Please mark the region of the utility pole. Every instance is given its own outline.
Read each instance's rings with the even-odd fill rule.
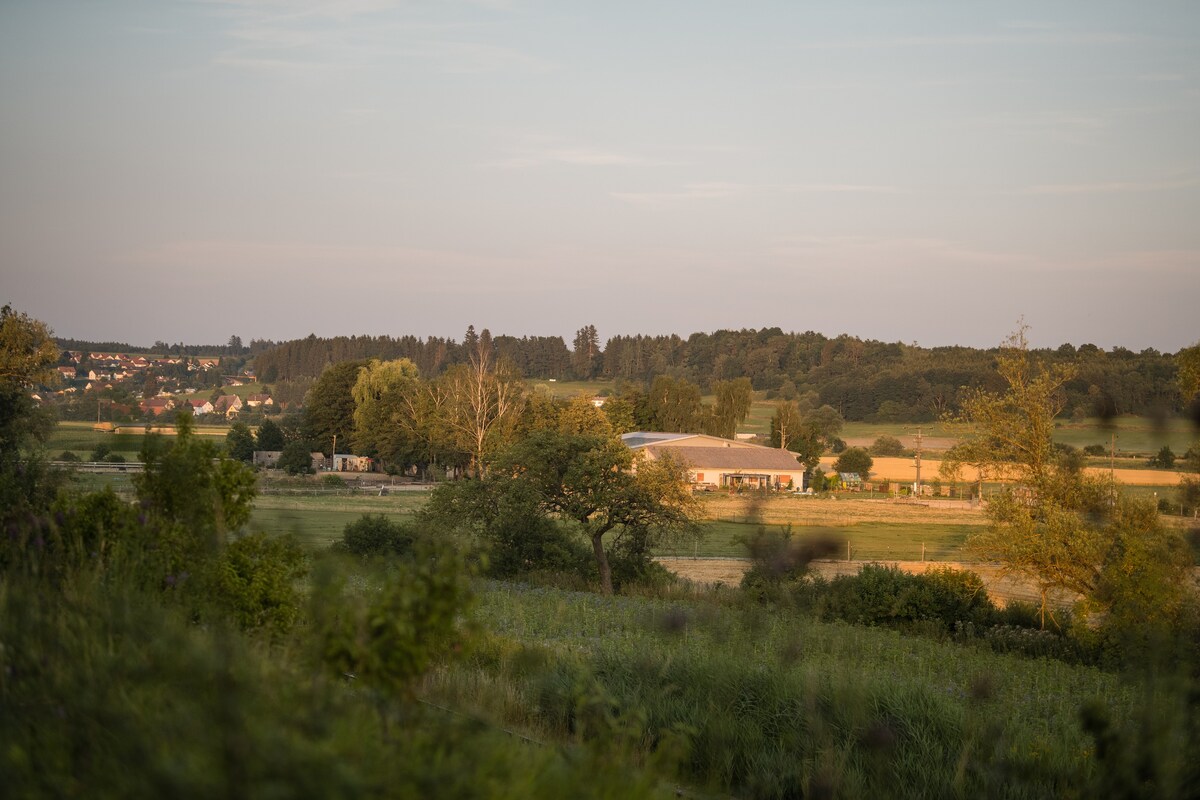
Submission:
[[[921,462],[922,454],[922,428],[918,427],[916,439],[915,460],[916,477],[915,482],[915,490],[918,497],[922,496]]]
[[[1115,506],[1115,430],[1110,432],[1110,483],[1111,501]]]
[[[336,446],[337,434],[335,433],[332,438],[332,448],[330,462],[330,471],[333,471],[336,464]]]

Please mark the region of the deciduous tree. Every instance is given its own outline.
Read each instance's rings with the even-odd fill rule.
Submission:
[[[21,388],[37,383],[44,383],[52,380],[51,367],[58,361],[59,351],[51,336],[49,328],[43,323],[13,309],[7,304],[0,308],[0,383]]]
[[[469,363],[454,366],[431,386],[434,395],[433,400],[445,429],[459,448],[470,454],[471,469],[477,474],[482,474],[488,454],[508,444],[523,402],[524,383],[509,362],[494,360],[488,332],[485,328],[469,355]]]
[[[360,372],[352,390],[354,401],[354,426],[353,444],[356,452],[380,458],[386,464],[406,465],[417,462],[421,445],[420,429],[424,422],[421,405],[425,387],[420,379],[416,365],[407,358],[384,362],[372,360]]]
[[[482,484],[466,484],[467,492],[447,486],[446,497],[435,497],[433,504],[447,510],[442,517],[453,517],[456,509],[466,517],[483,515],[493,525],[497,516],[511,516],[529,523],[539,517],[556,518],[576,527],[591,545],[603,593],[612,594],[613,580],[609,552],[618,545],[648,558],[650,544],[659,537],[677,535],[689,529],[696,505],[686,481],[686,468],[668,459],[652,461],[637,458],[618,438],[539,431],[500,453]]]
[[[873,466],[873,460],[865,448],[858,447],[850,447],[843,451],[838,457],[833,466],[840,476],[845,473],[857,473],[863,481],[868,480]]]
[[[281,451],[284,447],[286,442],[284,432],[277,423],[270,419],[265,419],[258,428],[255,439],[256,449],[266,451]]]
[[[312,472],[312,457],[310,447],[304,441],[292,441],[285,445],[277,462],[276,466],[290,475],[304,475]]]
[[[323,371],[306,396],[304,414],[304,436],[317,448],[332,454],[334,436],[349,449],[350,438],[354,429],[354,405],[353,389],[360,371],[368,363],[364,361],[347,361],[332,365]]]
[[[0,311],[0,520],[31,510],[43,510],[54,496],[58,484],[40,456],[40,448],[53,427],[53,417],[47,412],[36,407],[27,390],[32,384],[51,380],[50,369],[58,358],[58,351],[45,324],[13,310],[6,304]]]
[[[568,435],[591,435],[609,438],[613,433],[612,428],[603,409],[596,406],[589,395],[578,395],[569,402],[559,415],[558,428],[561,433]]]
[[[713,391],[716,398],[715,403],[706,416],[705,432],[711,435],[732,439],[735,435],[737,425],[744,421],[752,405],[752,386],[749,378],[742,377],[731,380],[719,380],[713,383]]]
[[[961,421],[974,425],[972,434],[949,455],[949,463],[971,463],[1008,483],[988,504],[989,530],[971,538],[967,544],[980,558],[1001,563],[1004,573],[1019,574],[1033,581],[1041,591],[1043,620],[1050,614],[1049,593],[1057,589],[1082,596],[1084,610],[1102,621],[1130,620],[1130,613],[1142,616],[1145,630],[1169,622],[1188,594],[1183,539],[1159,524],[1156,512],[1143,502],[1125,497],[1106,481],[1088,477],[1062,461],[1052,442],[1054,419],[1064,405],[1063,384],[1075,374],[1070,365],[1046,365],[1029,353],[1023,327],[1003,344],[996,366],[1007,387],[1002,393],[977,389],[966,394]],[[1153,600],[1136,597],[1138,585],[1155,593]],[[1146,558],[1147,553],[1158,553],[1163,558]]]
[[[241,422],[235,422],[226,436],[226,451],[230,458],[247,463],[252,461],[255,448],[255,442],[254,437],[247,425]]]

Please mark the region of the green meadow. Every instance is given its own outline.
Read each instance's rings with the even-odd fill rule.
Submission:
[[[315,494],[264,494],[257,497],[249,526],[253,530],[259,530],[278,535],[293,534],[307,547],[314,548],[325,547],[340,538],[345,526],[366,514],[380,514],[397,521],[410,517],[426,502],[425,492],[397,492],[382,496],[361,493],[353,495],[344,489],[341,493]]]
[[[747,556],[746,542],[761,530],[790,535],[794,540],[817,539],[835,541],[840,549],[834,557],[844,558],[848,544],[851,560],[920,560],[923,543],[925,560],[933,561],[963,561],[962,546],[970,535],[982,529],[978,525],[908,524],[877,522],[864,522],[843,526],[794,526],[773,524],[769,525],[726,521],[708,521],[700,524],[698,536],[662,545],[656,551],[658,555],[739,558]]]

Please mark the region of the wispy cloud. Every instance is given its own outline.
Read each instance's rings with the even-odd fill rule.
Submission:
[[[960,47],[1029,45],[1046,46],[1089,46],[1123,44],[1134,41],[1135,37],[1126,34],[1103,32],[1075,32],[1030,30],[1025,32],[1016,32],[977,34],[971,33],[925,36],[891,36],[835,39],[823,41],[797,42],[794,46],[799,49],[833,50],[838,49],[867,49],[948,46]]]
[[[641,153],[630,152],[585,144],[566,142],[559,137],[540,135],[524,135],[516,137],[518,141],[505,147],[509,155],[486,162],[482,166],[489,168],[508,169],[520,169],[555,164],[589,167],[624,166],[677,166],[684,162]]]
[[[1033,185],[1021,193],[1035,195],[1067,195],[1092,194],[1137,193],[1189,189],[1200,186],[1200,176],[1191,176],[1165,179],[1122,181],[1108,181]]]
[[[610,195],[620,201],[643,207],[661,207],[694,201],[717,200],[740,196],[774,194],[904,194],[904,190],[894,186],[870,184],[836,183],[758,184],[721,182],[698,182],[685,184],[679,190],[652,192],[614,192]]]
[[[205,0],[227,22],[224,32],[230,44],[213,56],[214,64],[227,67],[294,72],[334,71],[363,68],[392,58],[420,62],[437,71],[449,73],[477,73],[507,70],[541,71],[554,67],[549,61],[494,40],[498,30],[464,23],[439,6],[431,10],[392,0],[298,0],[294,3],[271,0]],[[497,9],[506,4],[484,3],[489,8]]]
[[[689,201],[720,199],[748,193],[753,188],[747,185],[731,183],[710,182],[687,184],[677,191],[659,192],[614,192],[610,195],[618,200],[634,205],[646,207],[659,207]]]
[[[1044,257],[1026,253],[989,250],[949,239],[920,237],[819,236],[791,236],[775,240],[768,250],[774,258],[780,260],[843,265],[850,268],[895,270],[899,268],[919,267],[923,270],[981,267],[1035,270],[1046,269],[1051,265]]]

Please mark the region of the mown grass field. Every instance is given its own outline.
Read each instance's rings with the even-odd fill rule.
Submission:
[[[98,444],[107,444],[113,452],[123,456],[129,461],[138,460],[144,439],[144,425],[123,426],[121,433],[93,430],[93,422],[61,421],[55,426],[45,445],[50,457],[55,458],[65,450],[73,451],[80,459],[87,460]],[[197,435],[217,437],[223,442],[230,427],[224,425],[197,425],[194,430]]]
[[[1146,458],[1158,452],[1162,446],[1169,446],[1176,455],[1181,455],[1200,440],[1200,432],[1191,421],[1181,418],[1154,420],[1145,417],[1121,416],[1107,425],[1096,419],[1074,421],[1059,419],[1054,434],[1054,441],[1080,448],[1091,445],[1103,445],[1107,453],[1110,443],[1110,434],[1115,432],[1118,459],[1124,454],[1129,457]],[[897,437],[909,448],[915,445],[914,438],[919,427],[925,440],[924,447],[927,452],[936,453],[949,447],[962,433],[961,429],[938,422],[928,423],[893,423],[847,422],[839,436],[852,445],[867,446],[883,435]],[[776,401],[755,400],[747,419],[738,428],[739,433],[769,434],[771,420],[775,412]]]
[[[1110,433],[1116,433],[1115,445],[1118,455],[1122,453],[1134,453],[1147,456],[1155,454],[1164,446],[1169,446],[1177,456],[1181,456],[1194,444],[1200,443],[1200,430],[1189,420],[1175,418],[1156,420],[1143,417],[1124,416],[1116,418],[1108,427],[1097,420],[1072,421],[1058,420],[1054,434],[1055,441],[1081,448],[1091,445],[1102,445],[1107,452],[1110,445]]]
[[[526,382],[532,387],[543,386],[556,398],[569,399],[581,394],[589,396],[597,396],[606,390],[610,392],[615,391],[616,382],[608,380],[578,381],[564,381],[530,380]]]
[[[761,530],[773,533],[789,535],[794,541],[819,540],[830,542],[837,547],[831,558],[846,558],[848,544],[850,557],[854,560],[917,560],[921,558],[931,561],[961,561],[966,558],[961,548],[971,534],[980,530],[978,526],[933,524],[925,525],[862,522],[844,526],[791,526],[784,524],[763,524],[707,521],[700,524],[698,536],[665,544],[655,551],[660,556],[739,558],[747,556],[746,544]]]
[[[380,514],[397,521],[411,517],[427,500],[424,492],[397,492],[384,496],[355,494],[301,495],[264,494],[257,497],[249,527],[276,535],[293,534],[307,547],[315,549],[326,547],[340,537],[346,525],[355,521],[365,514]]]

